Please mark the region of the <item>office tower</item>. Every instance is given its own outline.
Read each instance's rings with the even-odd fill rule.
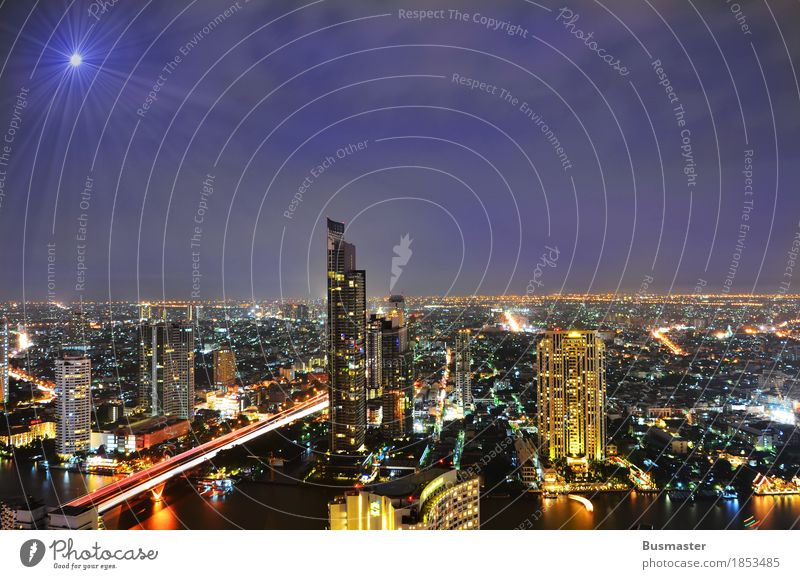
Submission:
[[[382,320],[381,339],[381,347],[383,419],[383,431],[388,438],[400,438],[411,432],[411,414],[413,378],[412,365],[412,353],[409,347],[408,330],[404,322],[405,318],[401,310],[393,308]]]
[[[82,451],[88,451],[90,447],[91,431],[91,362],[89,358],[68,354],[56,361],[55,378],[56,418],[56,449],[58,454],[70,456]]]
[[[541,449],[540,454],[554,461],[565,458],[572,464],[604,459],[606,433],[605,412],[606,381],[605,374],[605,346],[595,330],[576,331],[547,331],[537,346],[538,383],[537,390],[539,443]]]
[[[224,345],[213,352],[213,362],[214,384],[215,388],[220,391],[226,391],[228,388],[236,385],[236,365],[234,353],[229,345]]]
[[[411,513],[410,509],[395,508],[391,499],[385,496],[363,491],[348,491],[345,495],[337,497],[329,504],[329,524],[331,530],[397,530],[403,528],[402,518]]]
[[[367,336],[367,394],[369,400],[380,398],[382,405],[382,427],[385,435],[392,438],[402,437],[410,431],[411,390],[413,382],[412,369],[412,355],[409,348],[407,328],[401,323],[403,318],[399,316],[393,316],[389,314],[373,314],[368,325]]]
[[[458,470],[451,470],[437,476],[408,498],[393,498],[362,490],[349,491],[328,503],[330,530],[477,530],[480,526],[480,480],[477,476],[462,478]]]
[[[455,398],[458,409],[462,416],[472,407],[471,372],[471,330],[464,328],[458,330],[456,335],[454,356],[455,374]]]
[[[383,317],[378,315],[372,315],[367,325],[366,348],[366,370],[365,374],[366,380],[366,384],[367,400],[375,400],[381,397],[382,393],[382,385],[383,381],[382,372],[383,359],[382,358],[382,339]]]
[[[193,326],[187,322],[160,322],[143,323],[140,327],[140,381],[139,406],[143,411],[152,416],[166,415],[184,419],[191,419],[193,415],[194,399],[194,337]]]
[[[0,387],[2,387],[2,402],[5,409],[9,401],[9,339],[7,319],[3,318],[0,321]]]
[[[355,246],[344,241],[344,224],[329,219],[327,223],[327,347],[329,382],[331,452],[354,454],[364,446],[366,428],[366,288],[365,271],[356,269],[356,255]]]

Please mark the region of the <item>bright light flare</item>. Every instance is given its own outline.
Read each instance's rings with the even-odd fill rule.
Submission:
[[[81,65],[82,63],[82,57],[79,53],[75,52],[70,57],[69,62],[72,67],[77,67]]]
[[[509,331],[513,333],[518,333],[522,331],[522,325],[518,319],[509,311],[505,311],[504,316],[506,321],[506,325]]]
[[[651,333],[652,337],[662,343],[673,355],[686,355],[686,352],[665,335],[673,328],[665,327],[653,329]]]

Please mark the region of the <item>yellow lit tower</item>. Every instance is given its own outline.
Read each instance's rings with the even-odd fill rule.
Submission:
[[[596,330],[579,330],[563,331],[547,331],[537,346],[537,367],[538,373],[537,396],[538,410],[537,421],[541,454],[553,461],[566,458],[569,464],[576,466],[604,458],[606,435],[605,401],[606,393],[605,360],[605,347]]]
[[[213,363],[214,383],[215,389],[221,392],[227,392],[228,388],[236,386],[236,364],[235,355],[229,344],[224,344],[213,352]]]

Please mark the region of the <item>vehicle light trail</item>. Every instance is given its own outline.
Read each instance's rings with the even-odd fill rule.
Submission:
[[[84,508],[94,506],[100,514],[131,499],[144,492],[152,489],[176,475],[194,468],[206,461],[212,459],[220,452],[248,442],[266,433],[328,408],[328,393],[323,393],[290,409],[285,410],[267,419],[247,426],[224,435],[129,476],[123,480],[112,483],[68,503],[66,505]]]
[[[11,367],[9,367],[9,376],[15,379],[34,384],[42,390],[52,393],[55,388],[55,384],[52,382],[38,378],[22,370]]]
[[[665,327],[653,329],[651,333],[654,339],[660,342],[669,349],[672,354],[677,355],[686,355],[686,352],[666,336],[667,332],[669,332],[671,328]]]

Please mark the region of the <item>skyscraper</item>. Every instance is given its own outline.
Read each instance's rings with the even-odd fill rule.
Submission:
[[[382,397],[383,372],[382,343],[382,332],[384,319],[382,315],[373,314],[370,319],[367,325],[366,350],[366,384],[367,400],[374,400]]]
[[[344,224],[329,219],[327,223],[327,348],[329,383],[330,417],[330,449],[332,453],[356,453],[364,444],[366,429],[366,286],[365,271],[356,269],[356,255],[355,246],[344,241]]]
[[[383,323],[381,340],[382,348],[382,390],[383,412],[383,429],[386,436],[393,438],[402,437],[411,432],[411,409],[413,398],[412,388],[413,384],[412,354],[409,344],[408,329],[405,322],[404,303],[402,296],[393,296],[390,300],[390,310]]]
[[[471,373],[471,331],[466,328],[461,328],[456,334],[454,358],[455,372],[455,394],[456,404],[460,413],[465,414],[472,406]]]
[[[595,330],[573,331],[547,331],[537,346],[538,381],[537,390],[538,415],[537,419],[541,453],[552,461],[565,458],[572,463],[604,459],[606,433],[605,410],[606,383],[605,372],[605,346]]]
[[[62,455],[73,455],[78,452],[89,451],[91,435],[91,363],[90,358],[68,354],[56,361],[55,377],[56,415],[56,451]]]
[[[410,431],[411,390],[413,382],[412,367],[412,354],[409,347],[408,334],[402,313],[393,309],[387,314],[373,314],[368,325],[367,370],[367,386],[368,398],[380,398],[382,406],[382,428],[386,436],[393,438],[402,437]]]
[[[193,326],[187,322],[144,322],[140,327],[140,380],[139,405],[142,410],[152,416],[173,416],[184,419],[191,419],[193,415],[194,401],[194,337]]]
[[[215,388],[220,391],[225,391],[230,387],[236,385],[236,368],[235,355],[229,345],[224,345],[213,352],[213,362],[214,384]]]
[[[7,320],[3,317],[0,321],[0,386],[2,389],[2,402],[5,409],[9,400],[9,337]]]

